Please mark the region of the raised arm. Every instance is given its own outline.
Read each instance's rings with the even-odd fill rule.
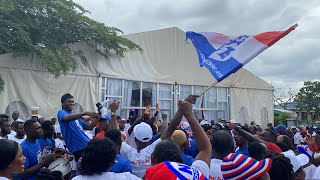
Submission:
[[[183,114],[179,108],[174,117],[170,122],[169,126],[165,129],[160,138],[163,140],[163,139],[167,139],[171,138],[171,136],[176,129],[177,127],[180,123],[183,116]],[[193,95],[191,95],[186,98],[186,102],[193,104],[194,104],[196,100],[199,96]]]
[[[196,156],[194,160],[201,160],[207,163],[210,168],[211,155],[212,153],[212,148],[209,140],[206,134],[202,128],[197,120],[192,113],[192,104],[189,103],[185,101],[180,100],[179,103],[179,108],[182,113],[185,117],[189,123],[194,137],[198,147],[199,152],[197,156]]]
[[[118,129],[117,121],[116,116],[116,111],[118,110],[120,102],[116,101],[113,101],[110,105],[109,107],[111,111],[111,129]]]
[[[91,116],[95,114],[94,112],[82,112],[84,113],[72,114],[68,115],[64,115],[62,118],[62,121],[68,122],[76,120],[80,118],[81,118],[86,115]]]
[[[244,130],[240,127],[239,126],[235,126],[235,128],[233,128],[247,140],[250,142],[258,141],[264,143],[264,141],[260,139],[248,132]]]

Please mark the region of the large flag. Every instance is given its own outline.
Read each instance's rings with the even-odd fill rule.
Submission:
[[[196,33],[196,32],[186,32],[186,38],[191,40],[198,54],[199,62],[201,67],[205,66],[211,73],[218,82],[222,81],[226,77],[240,69],[244,65],[254,58],[259,54],[282,38],[296,28],[297,24],[284,31],[265,32],[260,34],[254,35],[228,36],[221,34],[213,32]]]

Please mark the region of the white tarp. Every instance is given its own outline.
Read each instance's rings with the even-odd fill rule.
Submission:
[[[198,58],[195,50],[191,42],[185,42],[185,33],[177,28],[168,28],[159,30],[127,35],[124,36],[138,44],[144,49],[143,53],[135,52],[127,53],[124,58],[114,57],[107,59],[100,55],[92,48],[82,43],[77,43],[72,45],[74,49],[82,49],[88,60],[87,66],[80,65],[78,70],[66,76],[62,76],[57,79],[52,78],[41,65],[41,61],[35,56],[31,56],[19,58],[12,58],[11,54],[0,55],[0,73],[6,84],[6,89],[0,96],[0,112],[4,112],[9,103],[15,101],[23,101],[29,109],[32,106],[41,106],[40,112],[47,117],[54,115],[60,107],[60,98],[64,93],[69,92],[75,96],[77,102],[82,105],[84,110],[94,110],[94,104],[98,101],[99,81],[99,77],[105,77],[159,83],[194,85],[207,86],[215,81],[207,69],[199,67]],[[235,93],[231,93],[232,100],[231,105],[231,109],[232,117],[237,118],[234,108],[239,108],[242,103],[241,97],[243,93],[248,93],[247,97],[251,96],[255,99],[253,93],[257,98],[262,94],[269,97],[262,101],[255,101],[251,106],[247,106],[248,109],[252,108],[252,119],[256,119],[260,117],[259,112],[253,112],[258,103],[264,103],[270,112],[273,107],[272,92],[273,87],[268,83],[246,70],[242,69],[235,73],[216,85],[223,87],[243,88],[238,91],[245,91],[239,95]]]

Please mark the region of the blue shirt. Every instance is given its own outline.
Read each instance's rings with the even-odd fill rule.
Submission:
[[[188,139],[188,142],[190,137],[191,141],[189,142],[188,143],[188,144],[184,152],[184,154],[188,155],[194,158],[196,157],[199,152],[197,146],[195,139],[194,140],[193,136],[190,136],[186,139]],[[190,145],[192,146],[189,146]]]
[[[34,166],[38,164],[38,162],[40,162],[43,155],[42,154],[41,147],[37,140],[35,143],[25,140],[21,143],[21,149],[22,147],[23,154],[26,158],[24,165],[26,169]],[[33,180],[35,177],[39,172],[38,170],[37,172],[26,177],[25,180]]]
[[[62,118],[66,115],[70,115],[73,113],[67,111],[63,109],[62,109],[58,111],[58,115],[57,115],[61,130],[61,132],[64,138],[64,140],[68,149],[71,153],[82,150],[86,147],[87,144],[90,140],[88,136],[84,134],[83,127],[88,124],[79,119],[72,121],[62,121]]]
[[[42,139],[37,139],[38,142],[41,148],[42,151],[45,147],[55,148],[55,142],[53,138],[40,138]]]
[[[186,165],[191,166],[194,160],[193,157],[183,154],[181,154],[182,162],[182,163]]]
[[[117,154],[116,156],[115,163],[112,167],[111,172],[118,173],[128,172],[132,173],[132,169],[130,161],[125,157]]]
[[[236,150],[235,154],[236,153],[238,154],[242,154],[248,156],[249,156],[248,146],[247,145],[244,149],[240,150],[241,149]]]

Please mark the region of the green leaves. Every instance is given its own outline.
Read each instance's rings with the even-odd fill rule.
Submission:
[[[306,81],[305,80],[304,85],[299,91],[295,99],[295,100],[297,103],[298,108],[308,110],[314,110],[319,111],[320,109],[320,82],[316,81]]]
[[[57,77],[61,74],[65,74],[76,69],[79,62],[86,64],[87,60],[82,51],[73,51],[68,44],[78,42],[84,42],[94,48],[98,45],[103,46],[96,51],[107,58],[113,53],[122,56],[129,51],[143,51],[137,44],[118,35],[123,33],[118,28],[108,27],[101,23],[89,18],[85,14],[89,12],[81,6],[75,3],[71,0],[56,0],[52,1],[44,0],[1,0],[0,9],[0,54],[9,53],[13,53],[20,56],[29,53],[35,53],[41,57],[43,66],[45,66],[50,73]],[[80,61],[75,60],[79,57]]]

